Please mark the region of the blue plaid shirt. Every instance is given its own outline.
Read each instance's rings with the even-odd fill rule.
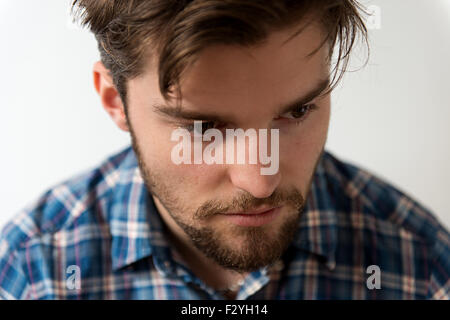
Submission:
[[[163,223],[142,179],[134,151],[129,147],[104,161],[99,167],[85,172],[50,189],[14,217],[2,230],[0,238],[0,298],[7,299],[225,299],[222,295],[201,281],[177,257],[167,240]],[[295,239],[280,260],[248,275],[237,295],[236,299],[450,299],[450,234],[430,212],[406,195],[366,171],[339,160],[326,151],[319,161]],[[374,279],[373,265],[379,268],[379,287],[370,286]]]

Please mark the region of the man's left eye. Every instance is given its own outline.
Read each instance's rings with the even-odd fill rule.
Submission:
[[[280,115],[279,118],[285,118],[295,120],[300,120],[304,118],[311,112],[317,109],[317,106],[314,104],[308,104],[306,105],[301,105],[297,107],[293,110],[284,114]]]

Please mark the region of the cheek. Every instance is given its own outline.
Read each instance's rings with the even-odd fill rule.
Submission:
[[[172,149],[179,143],[171,140],[172,131],[161,125],[155,124],[151,126],[141,127],[139,134],[136,132],[138,143],[147,166],[152,174],[157,175],[160,182],[173,191],[189,194],[193,192],[204,192],[204,190],[213,190],[212,186],[220,181],[223,177],[224,170],[222,165],[217,164],[209,165],[204,163],[200,164],[186,164],[182,163],[178,165],[171,160]],[[193,157],[193,148],[191,148],[191,154]]]
[[[176,186],[185,190],[191,190],[196,193],[194,197],[198,197],[200,193],[210,192],[215,189],[222,183],[225,176],[226,170],[222,169],[222,165],[216,164],[209,165],[205,164],[184,164],[176,165],[171,162],[167,164],[166,169],[170,174],[173,179],[169,182],[175,185],[174,180],[180,185]]]
[[[159,161],[160,165],[159,166],[166,172],[168,179],[165,181],[169,184],[172,185],[174,189],[180,189],[184,190],[184,193],[190,194],[195,193],[195,197],[198,197],[202,193],[209,192],[217,187],[221,182],[226,172],[224,165],[218,164],[209,165],[202,161],[200,164],[194,164],[194,149],[192,144],[191,149],[191,163],[189,164],[184,163],[176,164],[172,161],[171,156],[172,150],[179,142],[169,141],[167,144],[159,149],[160,151],[154,160]]]
[[[300,125],[295,134],[285,138],[281,143],[280,149],[281,157],[280,161],[288,174],[287,176],[291,176],[296,178],[300,177],[309,177],[320,154],[325,144],[327,136],[329,123],[329,104],[316,111],[315,112],[312,117]]]

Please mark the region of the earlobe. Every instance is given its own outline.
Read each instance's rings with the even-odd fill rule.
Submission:
[[[102,63],[99,61],[94,64],[93,71],[93,77],[94,87],[96,91],[99,95],[104,109],[109,114],[112,119],[121,130],[129,132],[129,130],[125,115],[124,108],[120,95],[117,90],[114,84],[111,76],[108,69],[106,69]]]

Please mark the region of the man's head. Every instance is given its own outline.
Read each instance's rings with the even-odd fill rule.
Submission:
[[[330,112],[330,91],[341,77],[337,66],[331,73],[331,62],[334,46],[338,43],[338,65],[345,65],[358,29],[365,36],[365,27],[358,14],[354,1],[265,1],[223,0],[173,1],[169,0],[129,1],[79,1],[83,22],[90,25],[98,40],[102,61],[94,66],[95,85],[104,107],[121,129],[131,133],[132,142],[146,186],[152,194],[163,219],[173,234],[192,243],[203,253],[221,266],[238,271],[251,271],[275,261],[287,247],[295,233],[316,166],[323,151],[327,136]],[[210,125],[223,131],[227,128],[279,129],[279,171],[273,175],[260,175],[261,164],[174,164],[171,160],[171,132],[179,127],[190,127],[194,119],[207,121]],[[267,222],[256,226],[243,225],[228,213],[253,211],[262,207],[279,207]]]

